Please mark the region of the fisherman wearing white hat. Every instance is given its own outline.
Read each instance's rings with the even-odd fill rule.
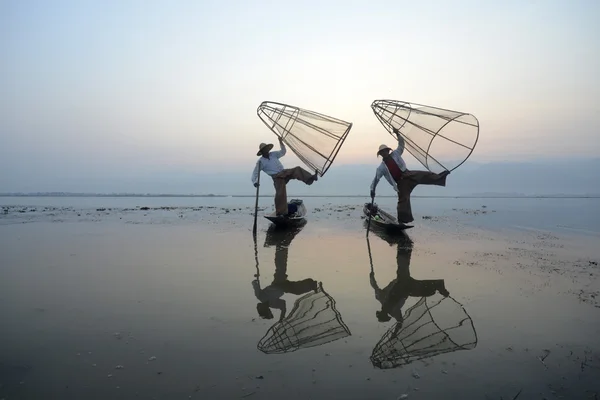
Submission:
[[[317,172],[314,175],[298,166],[290,169],[285,169],[279,159],[286,154],[286,148],[281,138],[279,138],[280,147],[280,151],[269,152],[273,148],[273,144],[260,143],[257,156],[262,156],[257,162],[252,175],[252,181],[255,187],[258,187],[258,174],[262,171],[271,176],[273,179],[275,190],[275,205],[277,216],[288,216],[288,208],[286,186],[290,179],[294,179],[299,180],[309,185],[318,180]]]
[[[397,210],[399,223],[408,223],[414,220],[412,213],[410,201],[410,196],[414,188],[419,184],[445,186],[446,184],[446,177],[450,171],[444,171],[438,174],[428,171],[412,171],[408,170],[404,161],[401,156],[404,150],[404,140],[395,127],[392,131],[397,135],[398,141],[398,146],[396,150],[393,150],[385,144],[380,145],[376,156],[382,156],[383,160],[376,170],[376,175],[371,185],[370,190],[371,198],[375,198],[375,189],[382,176],[389,182],[398,194],[398,201]]]

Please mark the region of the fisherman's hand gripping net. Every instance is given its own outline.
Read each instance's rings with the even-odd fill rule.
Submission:
[[[258,108],[257,113],[259,117],[271,131],[281,138],[309,169],[315,171],[322,177],[333,162],[351,129],[352,123],[304,109],[280,103],[264,101]]]
[[[377,118],[393,137],[397,137],[393,132],[394,128],[398,129],[405,141],[405,148],[411,154],[428,170],[435,173],[454,170],[468,159],[475,147],[479,136],[479,122],[473,115],[466,113],[401,101],[389,100],[375,100],[371,107]]]
[[[424,358],[432,357],[440,354],[462,350],[469,350],[475,348],[478,340],[472,320],[463,307],[451,297],[444,297],[436,293],[434,296],[422,298],[405,313],[403,321],[395,324],[387,331],[374,348],[370,359],[374,366],[381,369],[396,368]]]
[[[316,347],[351,335],[350,330],[343,321],[340,314],[335,306],[335,300],[323,290],[322,284],[319,284],[318,289],[297,299],[291,312],[287,317],[273,325],[259,342],[257,348],[264,353],[269,354],[292,352],[302,348]]]

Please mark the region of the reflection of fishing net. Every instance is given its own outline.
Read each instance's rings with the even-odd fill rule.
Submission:
[[[398,129],[405,140],[405,148],[426,168],[432,172],[440,173],[444,170],[452,171],[462,164],[471,154],[477,142],[479,133],[479,121],[471,114],[412,103],[390,100],[375,100],[371,106],[376,116],[394,138],[393,128]]]
[[[387,331],[374,348],[371,357],[371,362],[375,367],[383,369],[396,368],[420,359],[460,350],[469,350],[475,348],[477,343],[477,337],[472,320],[463,307],[451,297],[445,297],[438,294],[430,297],[423,297],[405,313],[403,322],[398,322]]]
[[[333,161],[339,151],[353,124],[335,118],[293,106],[272,102],[263,102],[257,109],[258,116],[277,136],[282,138],[285,144],[312,170],[317,171],[322,177]]]
[[[297,299],[291,312],[285,319],[273,325],[259,342],[256,348],[267,354],[273,354],[291,352],[303,348],[319,346],[351,335],[350,331],[343,321],[340,314],[335,307],[335,300],[325,292],[320,284],[317,291],[309,293]]]

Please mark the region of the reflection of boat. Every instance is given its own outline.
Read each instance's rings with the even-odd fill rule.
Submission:
[[[395,231],[389,231],[374,224],[371,224],[371,232],[376,236],[388,243],[390,246],[399,245],[403,247],[412,247],[413,245],[412,239],[408,235],[407,231],[403,230]],[[365,220],[364,222],[365,228],[367,225],[369,220]]]
[[[363,213],[367,218],[367,222],[370,215],[371,215],[371,224],[382,229],[389,233],[401,232],[414,226],[399,223],[395,217],[378,207],[376,203],[365,203],[363,209]]]
[[[276,246],[276,253],[285,251],[287,259],[287,247],[289,247],[292,241],[303,229],[307,222],[306,220],[302,221],[298,221],[297,224],[292,227],[286,226],[282,226],[271,224],[267,230],[264,245],[264,247],[269,247]]]
[[[265,217],[276,225],[281,227],[296,226],[306,222],[306,218],[307,210],[302,200],[298,199],[292,199],[288,204],[288,216],[277,216],[275,211],[269,215],[265,215]]]

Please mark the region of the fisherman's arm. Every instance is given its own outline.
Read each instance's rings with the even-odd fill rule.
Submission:
[[[281,312],[280,316],[279,321],[283,320],[286,314],[287,309],[286,306],[286,301],[280,298],[278,299],[269,301],[269,307],[276,309],[279,309]]]
[[[370,272],[369,276],[370,280],[371,287],[374,289],[376,298],[378,298],[379,294],[380,294],[381,290],[376,282],[374,272]]]
[[[252,281],[252,285],[254,290],[255,295],[258,300],[262,301],[260,297],[261,293],[260,282],[257,280],[259,279],[256,279]]]
[[[260,164],[260,160],[258,160],[252,174],[252,178],[251,179],[255,187],[259,186],[258,185],[258,176],[260,172],[259,166]]]
[[[283,309],[282,307],[281,312],[279,320],[281,322],[285,318],[287,309],[286,308],[286,304],[284,300]]]
[[[395,128],[392,130],[397,137],[398,141],[398,146],[396,150],[400,156],[403,152],[405,147],[405,143],[404,139],[397,129]]]
[[[285,146],[281,137],[278,138],[280,146],[280,150],[275,152],[272,152],[271,154],[278,158],[279,158],[283,157],[286,153],[286,146]]]
[[[370,187],[370,193],[372,198],[376,197],[375,196],[375,190],[378,183],[382,176],[381,166],[377,168],[375,177],[374,178]]]

